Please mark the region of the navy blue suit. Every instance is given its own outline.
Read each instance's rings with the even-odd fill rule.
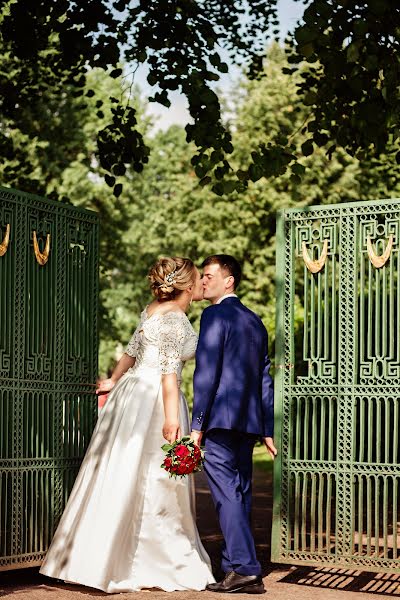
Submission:
[[[194,397],[192,429],[205,432],[205,444],[206,454],[205,469],[224,538],[222,567],[225,572],[234,571],[243,575],[259,575],[262,569],[256,557],[250,523],[251,501],[252,454],[256,439],[260,436],[273,436],[273,382],[269,373],[268,338],[266,330],[260,318],[242,304],[237,297],[228,297],[220,303],[206,308],[202,315],[194,378]]]

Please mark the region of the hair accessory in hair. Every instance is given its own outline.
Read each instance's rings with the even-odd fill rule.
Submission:
[[[165,276],[165,281],[170,285],[174,285],[175,283],[175,279],[176,271],[174,271]]]

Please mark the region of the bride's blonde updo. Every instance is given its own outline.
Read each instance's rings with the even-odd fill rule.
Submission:
[[[153,293],[157,300],[162,301],[167,301],[174,300],[184,290],[194,284],[195,280],[195,265],[190,259],[179,257],[161,257],[149,271],[150,286]]]

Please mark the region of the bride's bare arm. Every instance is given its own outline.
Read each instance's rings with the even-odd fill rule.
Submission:
[[[110,378],[101,381],[96,391],[97,394],[99,395],[107,393],[113,388],[116,383],[122,376],[125,372],[135,364],[136,358],[124,353],[119,361],[116,366]]]
[[[165,420],[163,428],[163,436],[169,443],[173,443],[175,440],[180,438],[179,411],[179,391],[177,377],[176,373],[162,374],[162,389],[164,409]]]

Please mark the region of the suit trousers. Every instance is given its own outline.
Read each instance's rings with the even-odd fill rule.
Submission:
[[[222,568],[225,573],[232,571],[242,575],[261,575],[261,566],[256,556],[254,540],[251,529],[252,473],[252,455],[257,436],[232,430],[222,429],[214,429],[207,431],[205,439],[205,471],[224,539],[222,551]]]

